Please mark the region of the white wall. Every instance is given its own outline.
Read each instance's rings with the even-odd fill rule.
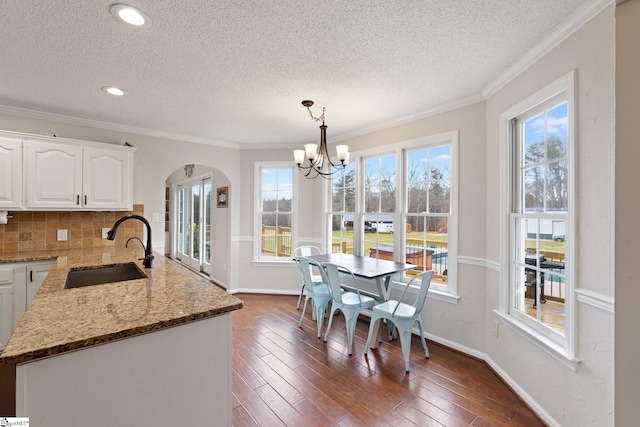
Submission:
[[[600,302],[611,300],[614,292],[614,152],[614,61],[615,39],[614,6],[610,6],[487,100],[487,212],[486,245],[487,259],[499,267],[487,270],[486,313],[499,308],[500,269],[508,266],[500,266],[500,233],[506,223],[500,212],[501,187],[498,154],[500,149],[499,115],[514,105],[572,70],[577,70],[578,118],[577,146],[578,164],[577,288],[589,292]],[[607,426],[613,424],[613,343],[613,315],[610,311],[579,301],[577,307],[577,355],[581,361],[575,373],[509,328],[501,327],[498,339],[487,333],[486,354],[561,426]]]

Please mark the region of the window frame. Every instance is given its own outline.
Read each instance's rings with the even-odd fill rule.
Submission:
[[[436,280],[432,280],[430,290],[436,291],[444,295],[452,295],[458,298],[457,258],[458,196],[458,165],[457,161],[458,151],[458,136],[456,131],[455,135],[442,134],[419,140],[414,144],[406,146],[402,149],[403,160],[403,196],[402,223],[407,224],[408,217],[435,218],[442,217],[447,219],[447,285],[441,284]],[[450,146],[450,167],[449,212],[408,212],[409,200],[408,190],[409,186],[407,168],[407,162],[409,155],[409,151],[428,150],[434,149],[445,146]],[[431,197],[428,191],[427,200]],[[426,182],[432,182],[430,177]],[[450,264],[454,268],[448,268]]]
[[[348,164],[346,169],[338,170],[335,175],[328,179],[323,180],[323,194],[328,194],[328,200],[323,200],[323,208],[326,213],[326,221],[323,221],[322,231],[322,235],[327,236],[326,247],[329,252],[333,252],[333,246],[334,242],[333,235],[333,217],[339,215],[343,218],[341,225],[341,236],[338,243],[340,250],[343,243],[347,243],[349,241],[343,237],[343,232],[346,231],[347,226],[344,222],[344,215],[352,217],[351,224],[353,235],[351,241],[351,252],[355,252],[354,241],[356,240],[356,236],[359,232],[356,226],[358,222],[356,212],[357,212],[358,200],[359,195],[357,191],[357,187],[359,179],[357,167],[353,167],[354,174],[353,178],[354,182],[353,186],[355,194],[355,199],[353,203],[354,211],[334,211],[334,192],[333,179],[342,178],[346,184],[347,167],[349,169],[356,163],[351,156],[351,160]],[[343,186],[341,188],[345,190],[352,187]]]
[[[576,110],[577,106],[576,87],[576,72],[572,71],[500,114],[501,211],[500,242],[500,296],[499,309],[494,311],[506,325],[526,338],[572,370],[576,370],[579,360],[576,356],[576,345],[577,327],[575,307],[576,301],[576,268],[577,166]],[[565,331],[563,339],[559,340],[557,334],[541,322],[523,314],[514,312],[513,301],[514,288],[518,285],[514,281],[515,250],[518,238],[514,220],[524,215],[525,217],[552,219],[558,215],[551,213],[524,212],[521,206],[519,213],[515,203],[521,203],[521,199],[516,200],[516,195],[523,195],[516,187],[520,185],[519,170],[520,163],[516,159],[516,148],[514,142],[520,129],[514,129],[513,123],[516,118],[524,118],[564,92],[567,103],[567,127],[568,131],[566,160],[568,171],[567,182],[568,194],[566,219],[565,256]]]
[[[368,255],[362,253],[364,236],[362,235],[364,216],[374,214],[365,212],[364,201],[364,162],[368,159],[395,154],[396,162],[396,208],[392,215],[394,224],[403,224],[407,218],[407,194],[406,151],[410,149],[423,148],[430,148],[449,144],[451,148],[451,174],[450,213],[446,214],[449,219],[448,246],[449,266],[448,284],[444,286],[432,285],[429,290],[429,295],[440,300],[456,304],[459,300],[458,273],[458,224],[459,220],[458,203],[459,172],[458,161],[459,155],[458,130],[441,133],[351,153],[351,161],[355,162],[356,178],[356,204],[354,218],[353,253],[357,255]],[[326,214],[323,226],[326,246],[331,247],[332,234],[331,219],[336,212],[331,212],[333,188],[331,179],[324,183],[323,202]],[[404,249],[406,234],[405,227],[393,227],[399,229],[394,231],[394,248],[400,246]],[[408,278],[399,278],[404,282],[408,282]]]
[[[267,256],[263,254],[261,250],[262,221],[262,170],[271,168],[274,169],[287,169],[291,170],[292,178],[291,228],[291,245],[292,251],[298,244],[297,228],[298,220],[298,172],[296,167],[291,162],[285,161],[270,161],[266,162],[254,162],[254,241],[253,262],[270,264],[277,263],[291,263],[293,258],[287,257]]]

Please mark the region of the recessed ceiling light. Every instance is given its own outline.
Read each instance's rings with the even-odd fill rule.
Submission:
[[[116,18],[128,24],[135,26],[139,28],[147,28],[151,26],[152,22],[150,18],[147,14],[136,8],[132,6],[124,4],[115,4],[110,7],[110,11],[112,15]]]
[[[122,96],[126,93],[121,89],[116,87],[110,86],[105,86],[100,89],[107,93],[116,96]]]

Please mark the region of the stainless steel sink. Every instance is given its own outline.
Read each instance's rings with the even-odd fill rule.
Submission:
[[[87,267],[73,268],[68,272],[64,287],[66,289],[95,285],[100,284],[125,281],[145,278],[149,277],[133,262],[129,263],[104,265],[92,267]]]

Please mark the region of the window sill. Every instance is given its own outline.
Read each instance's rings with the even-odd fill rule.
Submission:
[[[580,359],[569,354],[568,350],[559,345],[555,342],[543,336],[538,332],[511,316],[498,310],[493,310],[500,318],[501,322],[522,336],[554,358],[568,368],[575,372],[580,361]]]
[[[274,266],[281,267],[285,265],[295,266],[295,263],[292,258],[275,258],[270,260],[260,259],[255,259],[251,262],[257,266]]]
[[[453,304],[458,304],[461,298],[460,296],[452,294],[451,293],[439,290],[429,289],[428,293],[428,297],[437,300]],[[407,284],[394,281],[391,286],[398,290],[402,291]],[[407,291],[411,293],[417,294],[417,287],[413,287]]]

